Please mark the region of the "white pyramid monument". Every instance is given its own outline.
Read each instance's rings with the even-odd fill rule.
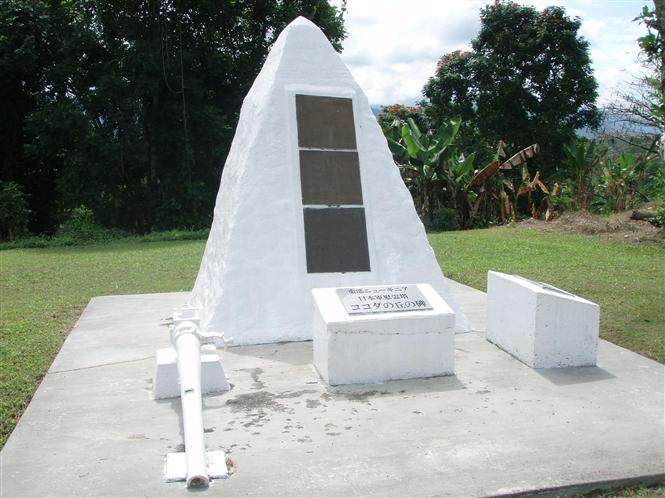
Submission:
[[[452,295],[426,236],[425,231],[364,93],[320,29],[302,16],[287,26],[275,42],[262,69],[244,101],[232,146],[224,168],[210,233],[189,305],[200,308],[202,329],[224,333],[240,345],[311,339],[314,310],[311,288],[424,283],[430,284],[456,312],[456,332],[469,330],[468,322]]]

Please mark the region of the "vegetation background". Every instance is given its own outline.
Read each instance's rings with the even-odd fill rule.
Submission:
[[[346,35],[344,24],[345,2],[338,9],[324,0],[233,0],[217,1],[151,0],[129,4],[97,0],[0,0],[0,95],[4,103],[0,124],[0,241],[24,240],[23,245],[42,245],[55,236],[60,245],[174,229],[204,229],[210,226],[213,204],[243,99],[277,35],[286,24],[301,14],[318,24],[338,51]],[[637,12],[635,21],[647,26],[649,33],[637,41],[642,49],[645,73],[607,110],[597,108],[597,84],[591,67],[588,42],[579,34],[581,19],[569,17],[561,6],[538,9],[503,0],[480,9],[481,28],[469,51],[444,54],[423,90],[425,98],[418,107],[386,106],[379,118],[426,226],[433,230],[467,228],[515,221],[524,217],[550,217],[563,210],[590,209],[600,213],[619,211],[657,200],[656,211],[665,195],[665,172],[658,140],[665,124],[663,44],[664,9],[662,0]],[[595,130],[601,123],[602,111],[632,126],[589,140],[579,130]],[[659,225],[665,220],[665,211],[653,213],[652,222]],[[504,162],[519,151],[527,151],[521,161]]]
[[[1,0],[0,9],[0,98],[4,104],[0,119],[0,180],[5,183],[0,194],[0,210],[4,210],[0,234],[6,239],[30,232],[53,235],[67,218],[81,216],[72,210],[84,206],[98,225],[138,233],[176,228],[208,228],[223,166],[232,139],[242,101],[262,65],[271,44],[286,25],[301,14],[319,25],[338,51],[345,36],[343,13],[321,0],[258,1],[212,0],[185,1],[163,0],[124,2],[89,0],[56,1],[34,0]]]

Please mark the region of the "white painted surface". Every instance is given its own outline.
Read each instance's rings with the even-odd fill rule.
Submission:
[[[304,18],[297,18],[281,33],[244,102],[235,136],[223,173],[211,230],[190,303],[201,308],[202,328],[207,331],[225,331],[238,345],[312,339],[312,288],[406,282],[427,282],[456,310],[458,331],[468,331],[468,322],[453,297],[430,246],[409,194],[394,163],[386,141],[363,93],[320,29]],[[307,274],[306,269],[295,111],[296,93],[352,98],[362,187],[367,224],[371,272]]]
[[[192,307],[185,307],[175,311],[173,315],[173,324],[171,328],[171,341],[176,352],[176,359],[182,411],[182,431],[185,449],[184,455],[186,472],[186,484],[188,488],[208,487],[210,478],[205,445],[204,427],[203,423],[201,357],[202,345],[208,344],[216,338],[223,339],[223,334],[217,332],[201,333],[199,309]],[[175,473],[174,468],[180,469],[180,456],[171,457],[172,463],[170,470],[167,456],[167,478]]]
[[[596,365],[600,309],[598,305],[585,299],[549,286],[545,288],[540,284],[515,275],[511,275],[490,271],[488,275],[487,296],[487,339],[532,368],[548,368]]]
[[[186,454],[182,452],[173,452],[167,454],[164,469],[164,480],[167,482],[185,481],[187,476],[187,463]],[[208,476],[212,479],[224,479],[228,477],[228,469],[226,463],[226,455],[225,451],[210,451],[206,453],[206,467]]]
[[[389,380],[449,375],[454,373],[454,312],[429,284],[417,284],[420,290],[432,306],[433,310],[398,312],[371,315],[349,315],[344,308],[335,288],[321,288],[312,290],[315,303],[315,321],[313,343],[313,362],[324,381],[331,385],[383,382]]]
[[[206,465],[201,386],[201,361],[200,357],[201,343],[197,334],[198,326],[193,326],[193,322],[183,321],[174,325],[172,340],[177,353],[177,363],[180,382],[183,435],[185,447],[187,470],[186,482],[188,487],[207,486],[209,481]]]
[[[176,359],[178,355],[173,347],[158,349],[156,355],[156,365],[153,380],[153,399],[166,399],[180,396],[180,391]],[[214,344],[204,344],[201,348],[201,391],[203,395],[228,391],[230,388],[222,365]]]

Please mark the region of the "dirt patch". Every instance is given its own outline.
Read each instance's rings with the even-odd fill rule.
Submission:
[[[233,398],[226,401],[226,403],[234,413],[241,412],[247,412],[269,410],[279,412],[285,412],[292,413],[293,410],[279,402],[279,400],[286,399],[297,398],[307,394],[315,393],[318,391],[305,389],[303,390],[276,394],[266,391],[261,391],[237,395]]]
[[[362,403],[370,404],[370,398],[389,394],[389,391],[379,391],[375,390],[365,391],[347,391],[340,389],[334,389],[332,394],[336,397],[338,396],[350,401]]]
[[[260,390],[264,389],[265,385],[260,379],[260,375],[264,373],[261,368],[255,368],[251,369],[240,369],[240,371],[249,372],[251,377],[253,381],[253,389]]]
[[[255,393],[242,394],[238,395],[233,398],[226,401],[226,404],[231,408],[232,412],[243,412],[260,411],[265,409],[280,412],[287,411],[287,408],[283,405],[275,400],[276,396],[270,392],[264,391],[260,391]]]
[[[567,212],[549,222],[543,220],[529,219],[519,222],[514,226],[519,229],[575,233],[591,235],[598,235],[611,240],[634,243],[649,242],[658,242],[663,243],[663,230],[646,221],[634,220],[630,219],[631,211],[613,214],[608,217],[593,214],[585,211]]]

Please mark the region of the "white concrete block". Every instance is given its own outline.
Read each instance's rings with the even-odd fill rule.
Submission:
[[[596,364],[600,309],[597,304],[549,285],[529,280],[519,276],[490,271],[488,275],[487,294],[487,340],[501,348],[532,368],[551,368],[577,366],[591,366]]]
[[[164,469],[164,481],[171,482],[185,481],[187,477],[187,460],[185,452],[174,452],[167,454]],[[210,451],[205,453],[206,459],[206,464],[207,474],[210,479],[224,479],[228,478],[228,468],[226,462],[226,455],[225,451]]]
[[[155,374],[153,380],[153,393],[154,399],[160,399],[180,397],[179,379],[177,365],[177,353],[173,347],[157,349]],[[224,392],[230,389],[224,370],[214,345],[205,343],[201,348],[201,394],[206,394]]]
[[[384,382],[388,380],[450,375],[454,373],[454,329],[455,319],[453,311],[432,287],[426,284],[416,285],[432,306],[431,310],[392,312],[368,315],[349,315],[337,294],[337,288],[318,288],[312,290],[315,304],[313,342],[314,365],[325,382],[331,385]]]

